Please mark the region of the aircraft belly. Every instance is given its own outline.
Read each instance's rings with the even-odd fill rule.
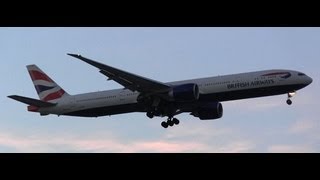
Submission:
[[[137,112],[142,112],[144,111],[144,107],[143,106],[136,103],[133,104],[125,104],[109,106],[99,107],[92,108],[80,110],[75,111],[66,113],[64,115],[76,116],[89,117],[95,117],[120,114],[126,113]]]

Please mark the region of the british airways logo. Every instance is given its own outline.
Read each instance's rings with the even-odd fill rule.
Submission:
[[[291,73],[289,72],[275,72],[277,73],[272,73],[261,75],[264,76],[276,76],[280,75],[281,78],[286,79],[290,77],[291,77]]]
[[[273,79],[268,79],[270,80],[260,80],[248,82],[243,82],[237,83],[227,84],[227,88],[230,89],[247,88],[253,88],[259,86],[271,85],[275,83]]]

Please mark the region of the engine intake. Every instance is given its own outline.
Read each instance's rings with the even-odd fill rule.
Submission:
[[[199,88],[197,84],[182,84],[184,85],[174,86],[172,89],[169,93],[169,96],[173,98],[175,101],[182,102],[186,102],[195,101],[199,99]]]
[[[222,104],[218,102],[213,102],[215,103],[210,103],[200,107],[190,114],[196,117],[199,117],[200,120],[212,120],[221,118],[223,115],[223,108]]]

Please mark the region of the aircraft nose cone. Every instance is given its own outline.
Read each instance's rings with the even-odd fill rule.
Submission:
[[[308,83],[306,84],[311,84],[313,81],[314,80],[310,77],[308,77],[306,81]]]

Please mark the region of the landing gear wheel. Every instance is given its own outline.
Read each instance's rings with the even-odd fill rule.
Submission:
[[[150,111],[148,112],[147,112],[146,116],[147,114],[147,118],[148,116],[151,120],[154,116],[154,113]]]
[[[170,126],[171,127],[175,125],[177,125],[181,122],[177,119],[172,117],[169,117],[167,121],[163,121],[161,124],[162,127],[167,128]]]
[[[179,125],[180,121],[178,119],[174,118],[173,121],[175,125]]]
[[[173,127],[175,123],[173,122],[175,121],[170,120],[168,120],[168,125],[172,127],[172,125]]]
[[[168,122],[167,124],[164,120],[161,124],[162,127],[164,128],[168,128]]]
[[[292,98],[296,93],[294,90],[293,92],[289,92],[288,94],[288,98],[286,102],[287,102],[288,105],[291,105],[292,103],[291,99],[289,98]]]

